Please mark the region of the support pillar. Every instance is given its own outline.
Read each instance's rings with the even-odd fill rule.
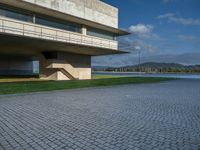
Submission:
[[[83,35],[87,35],[87,28],[84,26],[82,26],[81,32]]]

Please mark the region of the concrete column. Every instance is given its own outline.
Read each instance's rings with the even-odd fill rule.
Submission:
[[[81,31],[83,35],[87,35],[87,28],[84,26],[83,25]]]
[[[74,54],[67,53],[57,52],[57,58],[50,59],[48,59],[44,57],[46,56],[41,54],[40,59],[40,77],[41,79],[54,80],[78,80],[91,79],[91,56],[82,55]],[[49,56],[52,54],[46,54]]]
[[[34,25],[36,21],[36,18],[34,14],[33,16],[33,21]]]

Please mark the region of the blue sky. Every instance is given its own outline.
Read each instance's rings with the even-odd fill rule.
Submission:
[[[127,50],[131,52],[131,54],[112,56],[98,57],[93,59],[93,65],[104,66],[120,66],[136,64],[138,63],[138,51],[141,51],[142,62],[147,62],[151,61],[158,62],[170,62],[186,64],[200,64],[200,0],[105,0],[105,2],[119,8],[119,27],[127,30],[132,33],[130,36],[123,37],[119,39],[120,43],[120,47],[122,50],[125,45],[129,47]]]

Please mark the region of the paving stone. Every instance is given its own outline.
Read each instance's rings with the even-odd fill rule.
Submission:
[[[130,85],[96,88],[57,91],[28,94],[8,95],[0,96],[0,149],[5,150],[26,149],[43,150],[41,149],[74,150],[144,150],[150,149],[155,150],[200,150],[200,80],[175,80],[161,83],[151,84]]]

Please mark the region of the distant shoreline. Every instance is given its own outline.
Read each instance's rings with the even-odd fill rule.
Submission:
[[[127,74],[125,73],[130,74],[195,74],[200,75],[200,73],[194,72],[123,72],[109,71],[92,71],[92,73],[118,73]]]

